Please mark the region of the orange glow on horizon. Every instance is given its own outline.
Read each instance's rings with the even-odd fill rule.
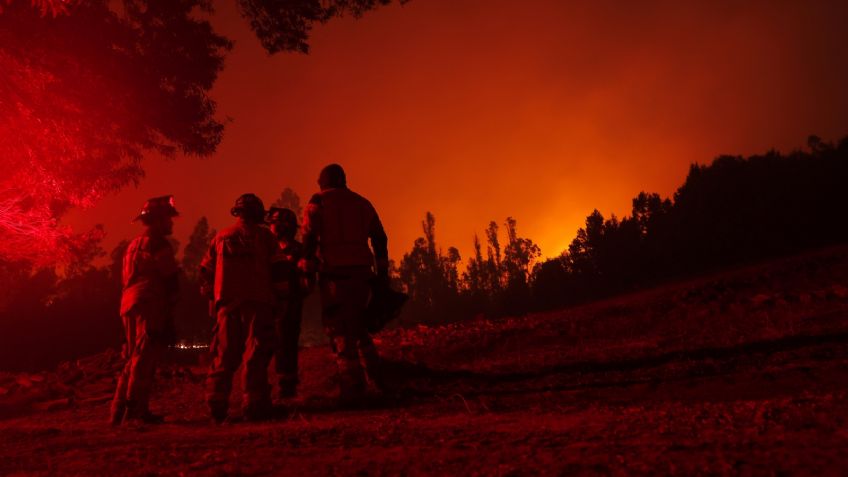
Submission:
[[[211,159],[147,160],[147,177],[138,188],[129,188],[88,211],[74,211],[65,221],[81,229],[104,222],[107,249],[138,232],[130,222],[146,198],[174,193],[182,216],[174,233],[183,246],[199,216],[206,215],[215,229],[228,225],[233,200],[242,192],[256,192],[269,206],[288,185],[305,201],[315,190],[319,168],[333,161],[346,167],[351,188],[373,201],[388,231],[390,256],[397,261],[421,233],[420,224],[427,210],[435,214],[440,247],[457,246],[467,260],[475,232],[483,241],[488,221],[515,217],[519,234],[534,240],[547,258],[562,253],[592,209],[621,217],[630,213],[630,200],[642,190],[669,196],[683,181],[691,162],[709,163],[717,154],[754,154],[773,148],[788,150],[804,145],[809,133],[833,140],[848,133],[848,55],[848,30],[842,29],[848,5],[838,3],[751,2],[744,5],[661,1],[648,3],[532,1],[457,2],[450,0],[413,0],[402,7],[395,4],[355,19],[336,20],[314,30],[311,55],[267,55],[228,2],[219,2],[216,26],[237,43],[214,90],[221,117],[232,117],[218,152]]]

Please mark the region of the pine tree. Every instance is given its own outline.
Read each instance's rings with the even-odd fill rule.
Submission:
[[[207,218],[203,216],[198,221],[194,228],[184,249],[181,263],[183,271],[190,280],[196,281],[199,266],[212,240],[217,232],[210,229]]]

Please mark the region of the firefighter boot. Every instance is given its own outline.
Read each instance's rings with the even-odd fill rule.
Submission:
[[[363,370],[360,364],[358,350],[356,344],[356,340],[345,337],[338,337],[333,339],[337,355],[337,359],[339,386],[339,406],[345,408],[355,408],[360,407],[364,404],[365,392],[365,378]]]
[[[126,402],[121,400],[116,399],[112,403],[110,411],[110,424],[113,426],[120,426],[124,420],[126,413],[127,408],[126,406]]]
[[[290,376],[282,376],[279,380],[279,398],[282,399],[292,398],[297,396],[297,391],[298,379]]]
[[[387,391],[384,369],[382,361],[370,336],[367,335],[359,340],[359,351],[361,359],[365,369],[365,373],[368,379],[378,391],[383,392]]]
[[[126,404],[126,413],[124,419],[125,422],[132,422],[148,424],[161,424],[165,421],[164,416],[152,413],[147,406],[129,400]]]
[[[221,424],[227,419],[228,413],[228,403],[225,401],[209,401],[208,404],[211,416],[213,420],[216,424]]]
[[[270,420],[273,416],[273,406],[269,399],[261,399],[257,400],[256,399],[248,401],[248,402],[243,409],[243,415],[245,420],[251,422],[256,422]]]

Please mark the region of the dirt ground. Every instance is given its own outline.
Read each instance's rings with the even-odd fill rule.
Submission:
[[[117,357],[108,353],[39,374],[0,374],[0,475],[282,475],[405,475],[646,474],[841,475],[848,465],[848,248],[837,248],[714,275],[559,311],[499,320],[477,320],[447,326],[389,330],[377,336],[393,390],[362,411],[339,411],[333,403],[333,362],[326,348],[306,348],[302,355],[303,383],[300,398],[279,403],[287,411],[272,422],[211,424],[202,401],[203,367],[171,364],[161,371],[152,406],[169,417],[165,425],[110,428],[106,422]]]

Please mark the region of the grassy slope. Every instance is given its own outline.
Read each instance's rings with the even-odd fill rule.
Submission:
[[[78,473],[269,474],[432,473],[493,474],[567,472],[691,473],[760,473],[780,470],[818,474],[838,471],[848,466],[848,400],[848,247],[825,250],[564,310],[492,322],[476,321],[445,327],[387,331],[379,336],[380,349],[388,359],[397,397],[372,410],[340,412],[332,407],[332,360],[325,348],[310,348],[303,352],[303,397],[289,404],[288,418],[269,423],[210,426],[202,402],[202,369],[171,366],[164,371],[154,405],[170,416],[170,423],[160,427],[111,429],[105,425],[114,362],[102,356],[80,373],[72,366],[37,376],[0,375],[0,473]]]

